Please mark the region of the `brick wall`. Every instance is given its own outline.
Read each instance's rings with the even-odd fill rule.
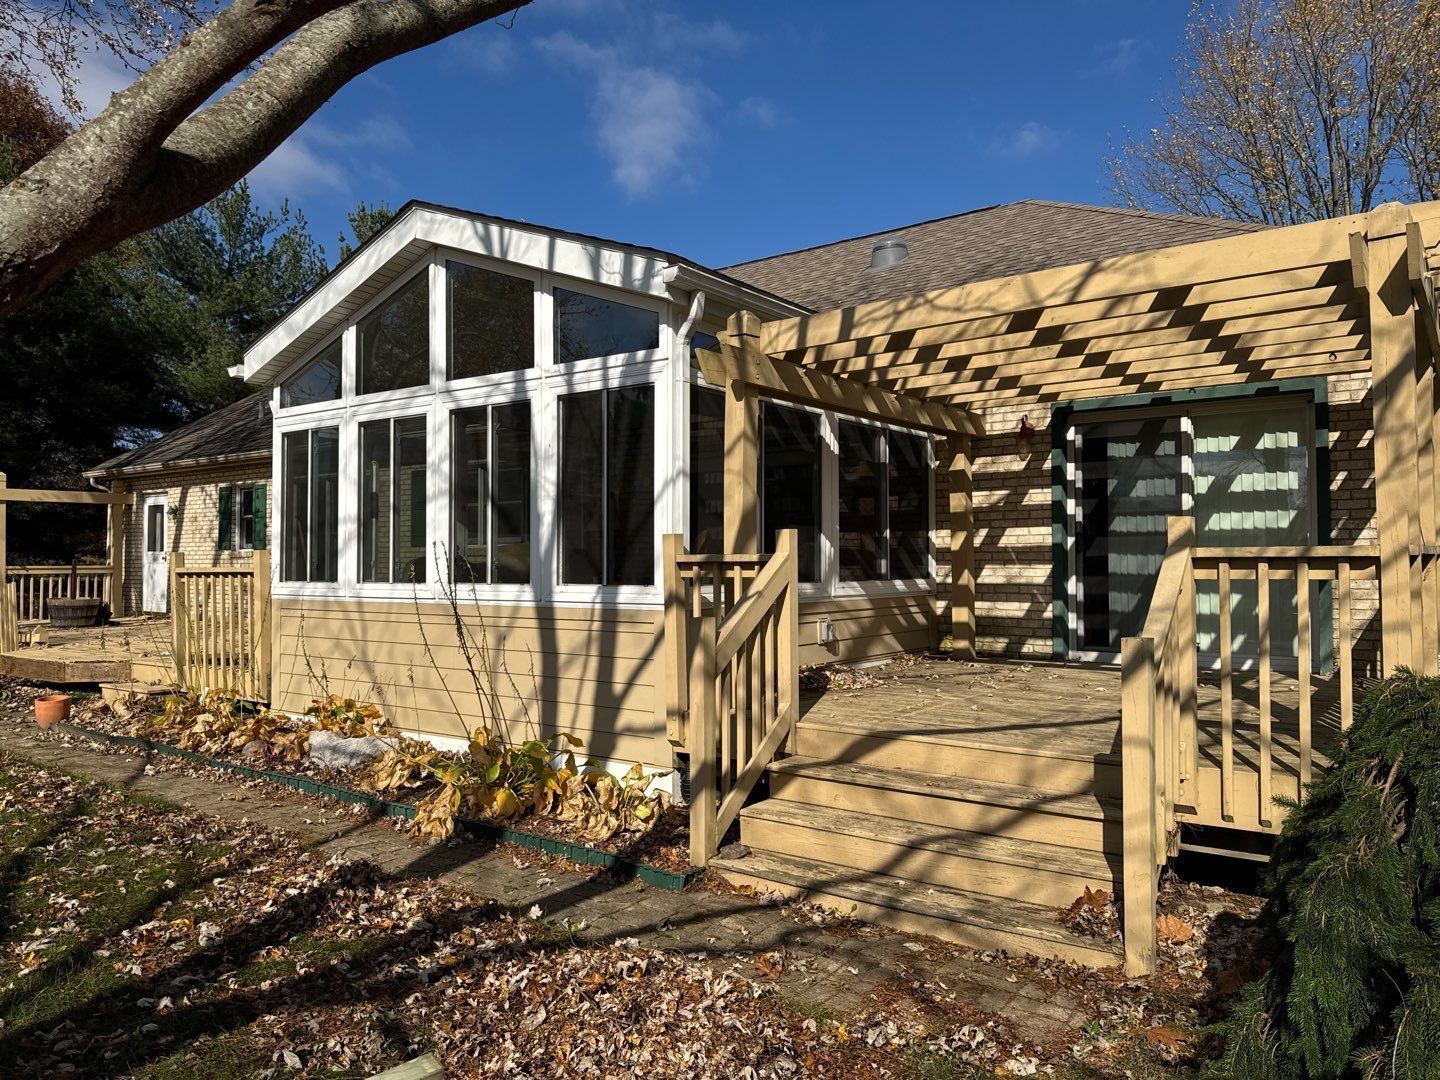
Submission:
[[[269,518],[274,494],[268,490],[271,478],[269,463],[250,463],[167,473],[130,481],[136,499],[127,514],[124,586],[125,614],[139,613],[142,603],[144,539],[143,526],[144,498],[146,494],[165,493],[168,497],[166,528],[169,550],[184,554],[188,566],[249,566],[251,559],[249,552],[238,552],[218,545],[220,490],[225,485],[267,484],[266,514]],[[267,546],[273,546],[273,530],[267,521]]]
[[[978,650],[988,655],[1041,658],[1054,656],[1052,542],[1054,527],[1051,484],[1052,406],[1033,402],[984,412],[987,435],[973,440],[974,500],[976,520],[976,629]],[[1334,377],[1328,380],[1330,531],[1320,542],[1345,544],[1376,543],[1370,392],[1368,375]],[[1373,671],[1379,644],[1377,583],[1355,581],[1352,591],[1352,622],[1358,634],[1356,662]],[[937,544],[940,581],[948,582],[948,461],[942,458],[937,476]],[[943,629],[949,626],[948,591],[942,588],[941,617]],[[1020,437],[1021,416],[1026,416],[1036,429],[1030,438]]]

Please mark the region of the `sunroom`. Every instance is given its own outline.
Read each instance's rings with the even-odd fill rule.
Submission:
[[[662,535],[679,534],[691,552],[722,552],[724,526],[725,394],[707,384],[696,360],[740,307],[775,318],[801,313],[798,306],[664,253],[413,203],[249,351],[245,376],[275,388],[275,705],[296,710],[327,689],[387,703],[397,724],[445,745],[477,726],[526,725],[525,734],[565,732],[584,738],[589,754],[608,764],[672,765],[658,660],[663,598]],[[928,431],[809,402],[768,400],[757,406],[760,436],[754,469],[762,551],[770,551],[783,530],[796,530],[803,660],[874,658],[935,645],[934,451]]]

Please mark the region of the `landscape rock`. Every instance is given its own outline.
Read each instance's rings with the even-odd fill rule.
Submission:
[[[324,767],[343,769],[353,768],[367,763],[383,754],[389,748],[383,740],[374,736],[349,737],[323,730],[316,730],[309,734],[307,759],[311,764]]]

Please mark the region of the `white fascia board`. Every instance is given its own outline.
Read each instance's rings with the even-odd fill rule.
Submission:
[[[301,336],[407,248],[417,244],[447,248],[488,257],[539,271],[669,300],[665,274],[669,264],[664,259],[637,252],[559,236],[539,228],[527,228],[466,216],[452,215],[423,207],[413,207],[304,301],[262,335],[245,353],[242,371],[247,382],[267,382],[301,356],[286,353]],[[417,265],[425,256],[417,250],[412,259]]]
[[[697,290],[703,291],[710,300],[719,300],[723,305],[751,311],[763,319],[783,318],[810,314],[809,309],[755,289],[728,277],[689,264],[682,263],[669,266],[665,272],[665,280],[673,299],[680,301],[679,293],[690,294]]]

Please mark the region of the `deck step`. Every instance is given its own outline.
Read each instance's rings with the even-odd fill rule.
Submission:
[[[804,899],[876,923],[907,932],[932,936],[978,949],[1003,949],[1010,952],[1072,961],[1096,967],[1111,967],[1123,959],[1119,944],[1076,935],[1059,923],[1055,909],[1017,900],[1010,900],[874,873],[859,875],[845,866],[772,852],[756,851],[741,859],[714,858],[708,866],[734,883]]]
[[[890,730],[870,717],[826,717],[820,720],[803,719],[797,724],[795,754],[811,759],[867,765],[900,771],[921,772],[1029,787],[1048,792],[1118,798],[1122,791],[1120,757],[1114,752],[1088,756],[1005,740],[1003,731],[989,737],[969,731],[925,730],[899,724]]]
[[[1104,853],[1034,841],[952,829],[916,821],[770,798],[742,810],[741,841],[753,850],[802,857],[824,850],[829,860],[855,871],[893,875],[934,885],[1054,906],[1068,905],[1088,887],[1114,890],[1120,875]]]
[[[852,763],[790,757],[770,764],[770,796],[781,800],[879,815],[953,829],[1098,851],[1121,851],[1123,837],[1120,800],[1091,794],[1057,793],[1021,785]]]

